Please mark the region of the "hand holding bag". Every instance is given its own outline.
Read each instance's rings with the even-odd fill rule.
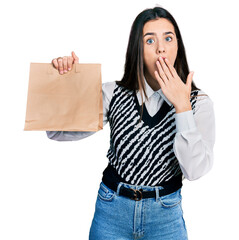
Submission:
[[[50,63],[30,63],[30,73],[28,91],[27,106],[26,111],[25,126],[24,130],[58,131],[97,131],[103,129],[103,107],[102,92],[101,69],[101,64],[84,64],[74,63],[71,71],[64,74],[60,75],[57,69]]]

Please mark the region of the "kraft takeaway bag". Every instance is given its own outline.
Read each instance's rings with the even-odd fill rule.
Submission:
[[[103,108],[102,91],[101,68],[101,64],[84,64],[74,63],[71,70],[61,76],[58,71],[51,63],[30,63],[30,69],[28,91],[25,124],[24,130],[59,131],[97,131],[103,129]]]

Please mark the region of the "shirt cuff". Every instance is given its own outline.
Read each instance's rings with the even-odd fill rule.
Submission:
[[[187,111],[179,113],[175,113],[176,131],[178,132],[182,132],[194,129],[196,128],[196,125],[195,120],[193,114],[193,110],[189,110],[191,111]]]

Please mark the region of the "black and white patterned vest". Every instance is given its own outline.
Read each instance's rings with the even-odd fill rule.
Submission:
[[[140,118],[141,110],[135,91],[132,91],[116,84],[109,107],[108,118],[110,126],[110,147],[106,156],[109,160],[109,164],[107,170],[102,174],[112,174],[117,175],[117,178],[126,183],[134,185],[158,186],[171,180],[176,179],[182,181],[182,172],[177,159],[174,153],[173,147],[173,143],[176,131],[175,117],[174,119],[175,110],[174,106],[169,106],[165,100],[157,113],[151,118],[144,104],[143,116],[141,122],[139,122]],[[190,99],[194,114],[196,97]],[[192,97],[198,94],[198,90],[190,92]]]

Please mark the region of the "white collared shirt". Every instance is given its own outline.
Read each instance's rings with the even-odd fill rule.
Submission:
[[[180,167],[185,178],[191,181],[199,178],[206,174],[213,166],[213,149],[215,142],[215,120],[213,103],[209,96],[202,96],[195,102],[195,115],[192,110],[174,114],[176,125],[176,133],[173,146],[174,152],[179,162]],[[156,114],[165,100],[170,106],[172,104],[163,93],[161,89],[155,91],[150,87],[145,79],[146,93],[149,99],[147,102],[143,94],[143,101],[145,101],[145,105],[148,112],[152,117]],[[85,138],[95,133],[96,132],[84,132],[62,131],[46,131],[48,138],[58,141],[73,141]],[[115,82],[110,82],[102,83],[103,107],[103,127],[108,123],[107,115],[110,103],[116,83]],[[138,90],[137,95],[138,101],[141,106],[142,100]],[[199,94],[206,94],[202,91],[199,91]]]
[[[144,79],[146,89],[146,93],[148,97],[148,101],[145,101],[146,99],[143,93],[143,102],[145,102],[145,107],[146,105],[147,110],[151,117],[155,115],[158,111],[162,105],[165,100],[171,107],[172,104],[166,97],[163,93],[161,89],[155,91],[150,87],[145,78]],[[142,105],[142,100],[139,89],[136,94],[140,105]]]

